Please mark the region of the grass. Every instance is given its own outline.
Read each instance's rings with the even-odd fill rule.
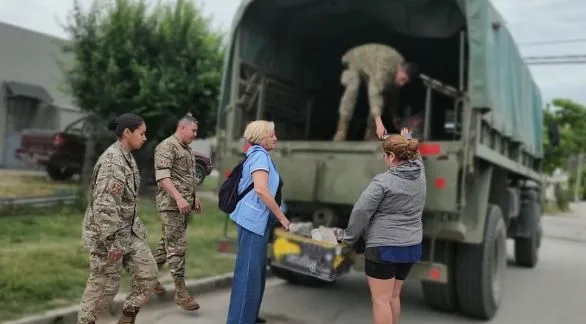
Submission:
[[[83,213],[78,210],[64,208],[60,212],[52,214],[41,211],[36,214],[0,218],[0,318],[7,320],[57,307],[79,303],[89,273],[88,256],[82,245],[80,237]],[[233,270],[233,259],[217,254],[218,240],[222,236],[225,216],[212,201],[202,200],[205,215],[193,217],[188,230],[188,241],[186,267],[186,279],[194,279],[229,272]],[[160,221],[152,201],[140,201],[140,216],[149,231],[149,244],[154,250],[160,237]],[[128,275],[124,274],[121,291],[126,290],[129,282]],[[166,269],[160,274],[161,278],[168,273]]]
[[[547,215],[555,215],[560,213],[563,211],[561,211],[556,203],[545,203],[544,205],[544,209],[543,213]]]
[[[0,198],[17,197],[26,197],[45,196],[57,194],[63,192],[71,192],[80,188],[79,184],[76,180],[64,181],[53,181],[46,175],[34,175],[12,174],[2,174],[0,182]],[[215,191],[218,186],[218,175],[213,176],[209,175],[198,189],[201,191]]]
[[[206,191],[215,192],[218,186],[218,177],[219,176],[215,175],[214,176],[210,175],[211,176],[206,177],[204,181],[198,188],[199,191]]]
[[[47,176],[14,174],[4,174],[1,176],[0,187],[0,198],[15,197],[28,197],[54,195],[60,192],[70,192],[79,188],[79,184],[74,181],[57,182],[52,180]]]
[[[562,209],[557,202],[545,202],[543,205],[543,213],[546,215],[553,216],[557,215],[564,214],[571,212],[572,210],[569,205],[570,204],[566,204]]]

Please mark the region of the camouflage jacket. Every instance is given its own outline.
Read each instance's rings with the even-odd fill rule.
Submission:
[[[157,189],[156,200],[159,211],[178,211],[177,202],[166,191],[159,182],[161,179],[170,178],[174,186],[188,203],[193,206],[195,202],[195,189],[196,185],[195,162],[195,158],[192,150],[189,146],[184,144],[174,135],[172,135],[158,144],[155,150],[154,159],[155,176],[157,183]]]
[[[137,215],[137,201],[140,183],[140,175],[134,157],[117,141],[106,149],[99,158],[94,168],[90,184],[90,192],[89,203],[84,217],[82,238],[85,246],[93,253],[105,253],[112,247],[123,249],[124,253],[128,253],[132,233],[142,240],[147,240],[147,231],[142,222]]]
[[[385,98],[385,93],[390,96],[387,98],[391,111],[396,111],[398,104],[398,99],[394,85],[394,78],[399,64],[404,62],[403,56],[393,48],[386,45],[375,43],[369,43],[352,48],[345,53],[342,58],[342,63],[346,65],[348,69],[357,71],[361,77],[369,80],[369,100],[371,107],[376,107],[374,111],[370,112],[378,116],[382,114],[380,110],[384,106]]]
[[[397,65],[404,62],[404,59],[400,53],[391,47],[381,44],[373,43],[369,43],[352,48],[345,53],[342,58],[342,62],[352,69],[356,70],[362,75],[366,76],[371,80],[381,82],[380,87],[382,89],[392,84],[396,70]]]

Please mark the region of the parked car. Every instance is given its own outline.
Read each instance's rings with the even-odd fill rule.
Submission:
[[[63,131],[55,132],[30,130],[23,132],[20,146],[15,152],[16,158],[45,168],[49,177],[55,181],[65,181],[70,179],[75,175],[80,174],[83,167],[88,129],[87,117],[83,117],[68,125]],[[196,163],[196,171],[197,185],[201,184],[214,168],[210,158],[198,152],[194,152]],[[101,134],[95,139],[96,147],[96,152],[103,152],[115,139],[104,125],[98,126],[102,129],[91,134]],[[147,180],[149,184],[154,184],[154,173],[148,163],[152,163],[152,153],[145,155],[151,157],[144,161],[137,159],[137,163],[140,168],[146,164],[146,170],[150,170],[148,175],[143,174],[143,178]]]

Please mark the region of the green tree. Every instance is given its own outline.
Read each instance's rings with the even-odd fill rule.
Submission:
[[[560,135],[560,145],[557,147],[549,147],[547,135],[545,142],[546,151],[549,150],[549,154],[546,156],[544,170],[549,173],[553,171],[556,167],[566,168],[565,163],[570,156],[578,154],[586,148],[586,107],[568,99],[556,99],[552,101],[553,109],[548,109],[544,110],[544,121],[546,126],[551,119],[559,125]]]
[[[75,58],[73,64],[62,66],[65,77],[65,90],[71,93],[82,110],[98,117],[92,120],[107,120],[123,113],[133,112],[142,116],[146,121],[148,142],[144,149],[137,153],[137,161],[148,170],[153,146],[171,133],[180,117],[190,111],[200,122],[200,136],[204,137],[214,134],[223,56],[222,35],[211,28],[210,20],[203,16],[201,8],[193,2],[186,0],[178,0],[171,4],[160,3],[150,6],[143,0],[94,0],[87,11],[81,7],[79,1],[75,0],[64,28],[70,39],[62,48],[63,52]],[[87,180],[93,166],[95,134],[88,134],[88,139],[82,179]]]
[[[149,139],[157,141],[172,132],[177,119],[191,111],[201,123],[201,136],[213,135],[221,74],[222,60],[221,34],[212,30],[209,19],[204,17],[200,7],[192,1],[178,0],[171,4],[159,4],[149,7],[145,0],[94,0],[89,10],[84,11],[76,0],[64,27],[71,40],[63,47],[63,51],[75,57],[74,65],[64,68],[66,87],[73,95],[81,109],[105,119],[127,112],[137,113],[147,120]]]

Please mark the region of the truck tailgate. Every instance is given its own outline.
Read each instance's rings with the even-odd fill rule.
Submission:
[[[375,141],[368,142],[296,141],[280,141],[271,155],[284,182],[283,195],[287,202],[296,203],[317,203],[347,205],[353,205],[373,177],[387,169],[383,161],[381,142]],[[461,147],[459,142],[429,142],[421,144],[420,150],[425,159],[428,193],[425,210],[453,212],[457,209],[458,173],[460,168],[458,154]],[[233,143],[230,155],[224,155],[220,163],[221,170],[230,171],[242,157],[242,144]]]

